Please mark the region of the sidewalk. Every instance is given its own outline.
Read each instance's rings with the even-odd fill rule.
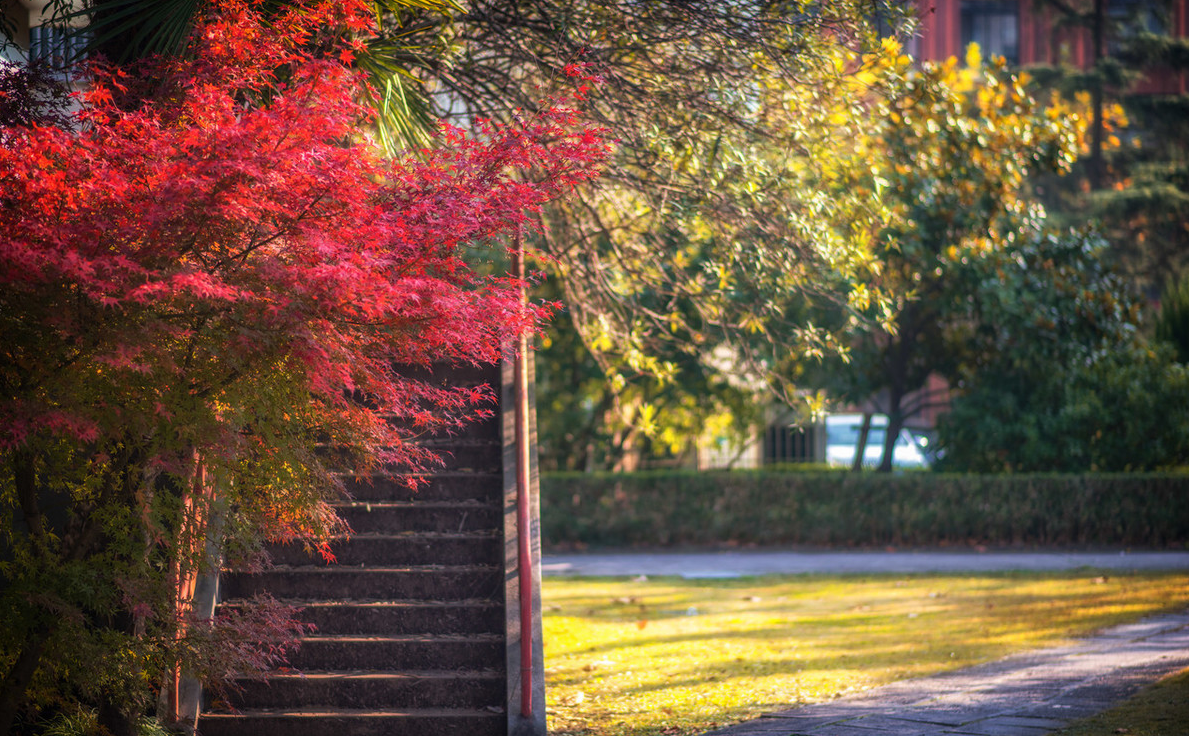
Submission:
[[[631,576],[730,577],[777,574],[887,573],[891,574],[1023,571],[1054,571],[1094,568],[1123,571],[1168,570],[1189,569],[1189,552],[1146,552],[958,551],[913,551],[809,552],[763,551],[685,552],[630,552],[547,554],[542,557],[542,574],[547,575],[608,576]]]
[[[938,676],[898,682],[835,701],[765,715],[761,718],[713,731],[708,736],[1038,736],[1060,728],[1077,719],[1104,711],[1162,676],[1189,666],[1189,611],[1111,628],[1071,646],[1040,650]],[[1184,724],[1178,734],[1189,733],[1189,724]]]

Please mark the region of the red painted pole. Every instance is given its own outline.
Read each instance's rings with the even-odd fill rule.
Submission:
[[[531,550],[531,505],[529,476],[530,448],[528,391],[528,342],[526,330],[519,333],[514,365],[515,407],[517,469],[517,522],[519,610],[520,624],[521,716],[531,717],[533,710],[533,667],[532,654],[533,638],[532,591],[533,574]],[[521,303],[526,307],[527,299],[524,284],[526,275],[523,246],[518,231],[514,256],[514,270],[521,283]]]

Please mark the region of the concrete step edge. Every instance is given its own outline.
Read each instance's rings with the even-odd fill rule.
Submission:
[[[301,608],[333,608],[337,607],[366,608],[433,608],[437,609],[454,608],[500,608],[503,604],[498,601],[480,598],[451,600],[411,599],[356,599],[352,598],[338,599],[304,599],[286,598],[276,600],[280,603]],[[234,599],[220,603],[221,606],[239,606],[241,599]]]
[[[291,671],[275,671],[267,673],[263,678],[240,678],[232,681],[239,683],[285,681],[317,681],[419,680],[435,680],[450,681],[464,679],[485,679],[502,680],[506,678],[505,671],[494,669],[472,670],[313,670]]]
[[[276,573],[307,572],[311,574],[332,574],[338,572],[364,572],[373,574],[394,573],[490,572],[503,569],[497,565],[413,565],[377,567],[358,565],[323,565],[277,565],[259,572],[247,573],[228,570],[221,572],[225,575],[261,576]]]
[[[317,643],[362,644],[401,643],[466,643],[471,642],[488,643],[504,641],[505,635],[497,633],[472,633],[468,634],[415,634],[393,635],[367,635],[363,634],[329,635],[312,634],[301,638],[303,644]]]
[[[500,508],[502,503],[493,501],[485,501],[478,499],[451,500],[367,501],[352,500],[348,501],[335,501],[329,504],[338,511],[353,510],[373,511],[377,510],[440,509],[473,509]]]
[[[485,540],[499,538],[499,530],[475,530],[456,532],[444,531],[418,531],[412,530],[393,532],[360,532],[331,536],[328,541],[332,543],[345,541],[381,539],[385,540],[392,539],[404,540],[409,539],[428,539],[445,541],[454,540]],[[299,546],[298,542],[289,543],[270,543],[268,548],[276,548],[292,546]]]
[[[428,709],[349,709],[320,708],[308,710],[271,709],[243,709],[234,713],[221,711],[203,712],[202,719],[278,718],[302,717],[315,718],[321,717],[338,718],[413,718],[452,717],[461,715],[468,716],[496,717],[504,715],[503,709],[442,708]]]

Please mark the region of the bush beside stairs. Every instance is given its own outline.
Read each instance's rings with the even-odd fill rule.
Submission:
[[[539,540],[534,537],[534,665],[532,714],[521,716],[516,520],[511,368],[435,369],[432,380],[462,384],[489,383],[501,394],[501,411],[453,436],[433,438],[429,444],[442,452],[446,465],[413,492],[397,477],[380,477],[350,486],[353,497],[339,509],[355,533],[331,546],[338,561],[332,565],[294,545],[273,548],[274,568],[260,574],[223,574],[220,583],[221,607],[263,592],[303,608],[300,619],[317,627],[290,659],[290,668],[273,672],[262,680],[243,680],[227,700],[208,700],[197,726],[201,736],[380,736],[527,736],[545,733],[539,597]],[[534,474],[533,534],[538,528]]]

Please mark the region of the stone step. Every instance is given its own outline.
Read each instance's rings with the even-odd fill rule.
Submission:
[[[503,466],[503,447],[497,436],[492,440],[472,440],[441,438],[419,443],[433,450],[440,462],[427,466],[429,472],[464,472],[490,474],[502,472]]]
[[[502,529],[504,521],[502,510],[498,505],[481,503],[476,501],[450,502],[369,502],[355,501],[335,505],[336,509],[355,534],[374,533],[424,532],[455,533]]]
[[[314,633],[324,635],[502,634],[506,625],[504,609],[500,603],[492,600],[464,600],[448,603],[417,601],[321,601],[315,602],[285,601],[302,609],[297,617],[300,621],[315,625]]]
[[[484,473],[457,472],[426,475],[393,476],[387,473],[361,477],[342,476],[342,481],[350,497],[357,501],[423,501],[474,501],[499,505],[502,499],[504,479],[502,473]],[[408,484],[411,478],[414,485]]]
[[[506,666],[506,646],[502,636],[487,634],[463,635],[345,636],[311,636],[303,639],[298,649],[289,655],[289,666],[300,671],[323,670],[368,670],[389,671],[396,667],[406,670],[475,670],[498,669]]]
[[[387,566],[436,564],[441,565],[498,564],[503,558],[502,542],[494,532],[463,532],[465,533],[415,532],[400,534],[361,534],[333,540],[330,546],[336,563],[326,563],[319,552],[300,544],[270,545],[268,551],[274,564],[295,566],[300,565],[326,566],[330,564]]]
[[[476,565],[456,566],[352,567],[337,566],[278,567],[262,573],[228,573],[224,575],[221,590],[224,601],[264,594],[283,599],[339,600],[343,599],[372,600],[404,599],[446,601],[479,599],[501,601],[503,593],[503,567]]]
[[[419,710],[323,709],[245,710],[235,715],[223,713],[202,714],[198,726],[199,736],[507,736],[507,718],[502,708],[482,709],[433,709]]]
[[[477,441],[499,441],[502,435],[503,421],[498,411],[493,411],[491,406],[487,406],[488,413],[484,416],[470,415],[460,422],[453,422],[448,426],[434,427],[431,431],[417,425],[405,418],[380,414],[391,424],[403,430],[404,435],[417,444],[426,444]],[[442,418],[441,414],[430,409],[430,413]]]
[[[480,709],[490,706],[502,706],[506,699],[506,678],[503,672],[495,670],[471,671],[307,671],[299,673],[272,674],[265,680],[236,680],[231,691],[220,705],[228,710],[287,708],[324,708],[329,707],[359,709],[398,708],[461,708]]]
[[[324,600],[314,601],[289,599],[282,602],[300,609],[295,619],[315,627],[312,633],[323,635],[439,635],[462,634],[502,634],[506,625],[505,614],[502,604],[494,600],[425,601],[407,600],[373,601],[345,600]],[[235,600],[220,605],[220,609],[232,609],[238,606]]]
[[[402,364],[395,367],[396,372],[404,378],[426,382],[442,388],[451,388],[476,386],[486,384],[498,390],[501,379],[501,368],[499,364],[456,364],[436,363],[428,366]]]

